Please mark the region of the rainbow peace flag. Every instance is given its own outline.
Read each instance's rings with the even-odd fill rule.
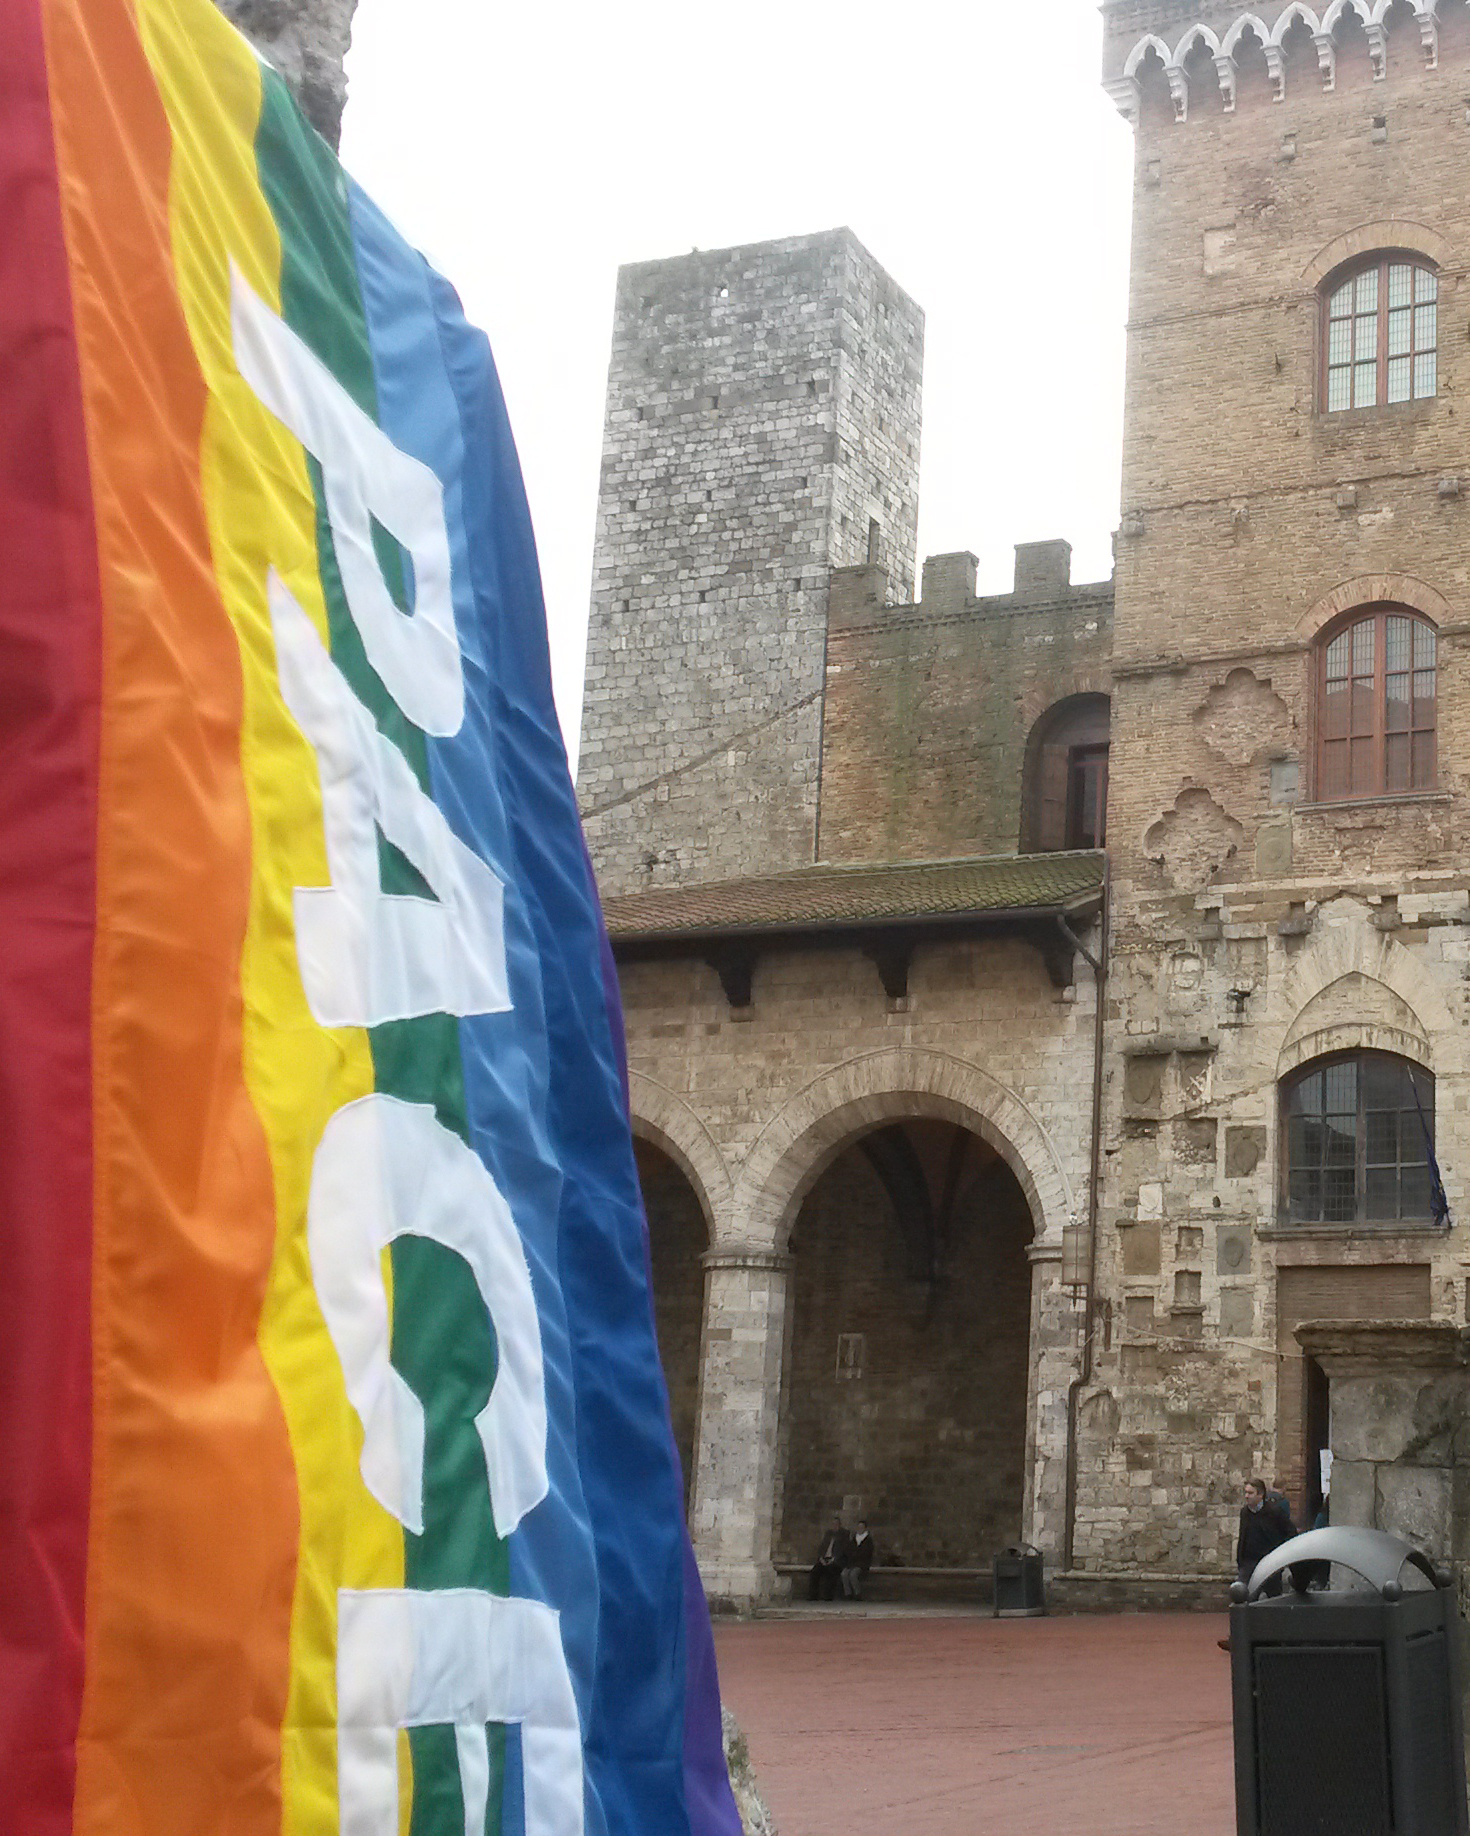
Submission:
[[[205,0],[0,0],[0,1657],[0,1831],[5,1836],[665,1836],[734,1836],[707,1615],[684,1535],[624,1096],[617,997],[553,708],[533,537],[491,356],[447,285],[408,248],[304,123],[284,88]]]

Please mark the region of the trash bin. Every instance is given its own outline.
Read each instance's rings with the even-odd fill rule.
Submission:
[[[993,1617],[1035,1617],[1045,1615],[1043,1560],[1039,1551],[1028,1545],[1009,1547],[993,1560]]]
[[[1247,1584],[1234,1584],[1230,1614],[1238,1834],[1242,1836],[1467,1836],[1467,1815],[1460,1698],[1457,1601],[1452,1579],[1406,1542],[1379,1530],[1333,1526],[1298,1536],[1260,1561]],[[1291,1586],[1277,1599],[1261,1593],[1271,1579],[1311,1561],[1332,1563],[1334,1584],[1349,1570],[1362,1583],[1309,1592]]]

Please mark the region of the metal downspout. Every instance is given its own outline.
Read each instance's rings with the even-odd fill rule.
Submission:
[[[1087,961],[1094,974],[1095,996],[1094,1054],[1088,1204],[1087,1280],[1084,1295],[1081,1367],[1068,1389],[1063,1552],[1063,1571],[1073,1569],[1078,1475],[1078,1415],[1081,1391],[1092,1379],[1095,1327],[1094,1310],[1097,1267],[1097,1246],[1100,1188],[1105,999],[1110,923],[1110,859],[1105,856],[1098,956],[1087,950],[1061,916],[1057,920],[1066,939]]]

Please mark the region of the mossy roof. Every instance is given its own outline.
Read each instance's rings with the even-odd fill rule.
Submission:
[[[861,927],[990,916],[997,918],[1083,909],[1096,902],[1102,886],[1105,856],[1100,852],[1069,852],[1019,856],[986,856],[944,860],[813,867],[772,876],[660,888],[606,898],[604,912],[612,942],[683,936],[724,935],[853,926]]]

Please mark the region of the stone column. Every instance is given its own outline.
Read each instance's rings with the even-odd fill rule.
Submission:
[[[1320,1364],[1329,1378],[1333,1461],[1330,1491],[1331,1522],[1335,1525],[1358,1525],[1394,1532],[1418,1546],[1437,1563],[1449,1562],[1456,1578],[1461,1617],[1461,1675],[1467,1754],[1470,1758],[1470,1476],[1470,1332],[1447,1321],[1424,1322],[1315,1322],[1299,1326],[1295,1335],[1306,1353]]]
[[[1059,1564],[1062,1557],[1068,1388],[1078,1369],[1078,1324],[1076,1304],[1061,1287],[1062,1248],[1057,1242],[1032,1243],[1028,1252],[1032,1266],[1032,1294],[1029,1345],[1025,1491],[1022,1526],[1022,1538],[1044,1552],[1051,1567]]]
[[[1295,1334],[1307,1355],[1322,1365],[1330,1384],[1332,1453],[1331,1522],[1378,1528],[1401,1535],[1438,1561],[1452,1561],[1463,1577],[1470,1559],[1470,1445],[1464,1432],[1470,1398],[1470,1334],[1450,1322],[1318,1322],[1301,1325]]]
[[[705,1255],[706,1293],[699,1417],[691,1521],[695,1551],[711,1601],[747,1606],[770,1596],[775,1580],[772,1551],[782,1360],[786,1316],[789,1258],[757,1246],[717,1246]]]

